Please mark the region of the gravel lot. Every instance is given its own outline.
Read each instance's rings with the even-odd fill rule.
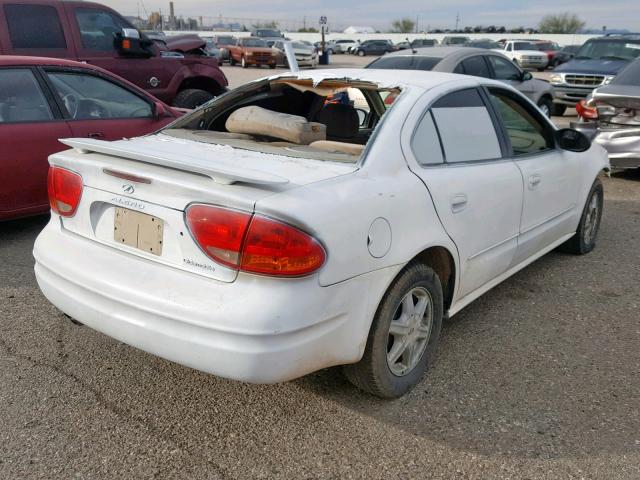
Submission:
[[[579,257],[552,252],[478,300],[444,325],[439,355],[428,377],[406,397],[393,401],[381,401],[357,392],[343,379],[339,369],[328,369],[291,383],[269,386],[251,386],[206,375],[143,353],[89,329],[73,325],[40,295],[33,274],[32,243],[47,219],[39,217],[0,225],[0,478],[188,478],[192,479],[307,478],[640,479],[640,300],[640,174],[633,172],[604,178],[606,201],[599,245],[590,255]],[[250,74],[274,72],[225,67],[235,85]]]

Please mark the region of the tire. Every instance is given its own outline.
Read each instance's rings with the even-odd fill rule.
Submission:
[[[358,50],[357,53],[357,55],[363,57],[365,56],[365,52],[362,50]]]
[[[581,255],[591,252],[595,247],[603,209],[603,189],[602,182],[597,177],[590,191],[584,206],[579,225],[574,236],[558,247],[558,250],[567,253]]]
[[[229,61],[230,65],[231,66],[235,66],[237,63],[233,57],[230,57]]]
[[[276,68],[276,64],[269,64],[269,68],[271,69],[275,69]]]
[[[190,109],[193,109],[209,101],[216,96],[204,90],[196,89],[186,89],[179,92],[174,99],[173,104],[174,107]]]
[[[439,278],[432,269],[422,264],[410,264],[395,279],[384,295],[374,317],[369,333],[363,357],[358,363],[343,366],[343,370],[348,380],[357,387],[367,392],[382,398],[395,398],[403,395],[416,385],[422,378],[435,352],[442,323],[443,307],[443,294]],[[408,308],[409,312],[405,312],[408,297],[416,310],[420,305],[420,301],[428,301],[426,310],[423,316],[401,320],[406,313],[419,311]],[[409,332],[396,335],[389,333],[392,321],[397,327]],[[406,341],[408,336],[412,343],[414,355],[410,349],[402,350],[402,337]],[[395,350],[403,353],[390,363],[388,356]]]
[[[567,109],[567,106],[563,104],[553,103],[552,112],[552,116],[563,116]]]
[[[242,57],[241,58],[241,67],[244,68],[248,68],[249,65],[246,62],[246,60],[244,56]]]
[[[551,99],[547,97],[543,97],[538,101],[537,105],[543,112],[547,117],[550,117],[552,113],[553,109],[553,103]]]
[[[537,68],[537,71],[539,72],[543,72],[547,69],[545,68]]]

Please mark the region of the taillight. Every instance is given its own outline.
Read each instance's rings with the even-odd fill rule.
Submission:
[[[64,217],[72,217],[75,213],[81,198],[83,187],[83,182],[82,177],[78,174],[69,170],[60,167],[50,166],[48,173],[48,195],[51,208],[54,212]]]
[[[232,268],[247,272],[275,276],[302,276],[312,273],[322,266],[326,257],[324,249],[317,240],[300,230],[282,222],[265,217],[214,206],[196,204],[189,207],[186,212],[186,223],[194,239],[206,254],[215,261]]]
[[[576,111],[579,116],[585,119],[598,119],[598,112],[596,108],[588,104],[586,100],[582,99],[576,106]]]

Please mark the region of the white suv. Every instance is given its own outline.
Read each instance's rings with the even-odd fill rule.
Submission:
[[[540,71],[544,71],[548,64],[548,57],[546,53],[539,51],[533,43],[526,41],[508,40],[504,42],[504,48],[495,50],[502,53],[511,59],[516,64],[523,68],[534,68]]]

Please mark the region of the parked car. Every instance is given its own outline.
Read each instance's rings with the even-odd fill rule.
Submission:
[[[411,45],[413,48],[417,48],[432,47],[439,45],[438,44],[437,40],[433,39],[415,39],[411,41]]]
[[[206,41],[205,51],[207,54],[217,59],[218,63],[221,64],[223,63],[223,56],[224,54],[222,49],[218,47],[214,41],[212,37],[201,37]],[[227,53],[228,56],[228,50]]]
[[[218,49],[220,49],[221,55],[219,60],[221,64],[224,62],[229,62],[230,60],[229,46],[237,45],[237,38],[233,36],[229,35],[215,35],[211,37],[213,42]]]
[[[356,386],[382,397],[398,397],[419,382],[434,356],[443,317],[451,317],[481,295],[554,248],[583,255],[595,247],[602,212],[603,190],[598,174],[609,166],[605,151],[574,130],[558,130],[537,108],[510,86],[489,79],[432,72],[335,69],[273,76],[237,88],[155,134],[126,141],[64,140],[72,149],[52,156],[50,174],[52,218],[34,243],[35,275],[43,294],[60,310],[85,325],[151,353],[220,376],[256,383],[283,382],[329,366],[348,364],[343,371]],[[327,103],[328,97],[356,91],[368,103],[369,113],[361,123],[351,102]],[[388,110],[381,100],[392,93],[398,97]]]
[[[44,0],[0,0],[0,55],[43,56],[77,60],[101,67],[137,85],[164,102],[183,108],[193,108],[224,92],[228,84],[227,79],[219,68],[217,60],[205,54],[205,41],[195,35],[185,35],[150,39],[140,32],[117,12],[100,4],[81,1]]]
[[[254,30],[251,34],[252,37],[256,37],[261,39],[265,42],[268,47],[271,47],[276,41],[280,41],[284,39],[284,34],[280,30],[276,29],[271,29],[265,28],[263,29],[258,29]]]
[[[547,81],[533,78],[530,72],[526,72],[521,69],[502,54],[484,49],[470,48],[466,47],[441,47],[418,49],[413,52],[403,51],[389,54],[379,58],[367,65],[366,69],[423,70],[438,72],[458,73],[499,80],[512,86],[526,96],[540,108],[546,116],[550,116],[553,103],[553,89]]]
[[[359,45],[360,42],[356,40],[344,39],[335,40],[335,48],[334,53],[351,53],[351,50]]]
[[[395,44],[395,47],[397,51],[411,49],[412,47],[411,43],[407,41],[403,41]]]
[[[546,53],[548,58],[548,66],[553,65],[555,57],[562,48],[555,42],[548,41],[542,40],[538,40],[532,42],[540,51]]]
[[[640,35],[609,35],[601,37],[589,39],[579,50],[572,60],[555,68],[550,78],[555,90],[554,105],[554,111],[556,115],[562,115],[569,106],[573,107],[581,100],[586,98],[595,88],[608,84],[614,79],[616,74],[631,61],[640,56]]]
[[[466,36],[445,36],[441,42],[442,47],[443,46],[458,46],[463,45],[469,42],[470,38]]]
[[[295,42],[291,42],[292,47],[297,63],[299,67],[305,67],[316,68],[318,64],[318,55],[314,46],[310,46],[303,43],[293,41]],[[277,41],[271,48],[276,60],[276,65],[281,65],[288,67],[288,62],[283,41]]]
[[[582,100],[576,109],[581,118],[579,123],[572,123],[572,127],[586,134],[607,150],[612,167],[619,168],[640,168],[640,59],[636,59],[621,71],[609,84],[595,89],[587,100]]]
[[[568,45],[561,48],[555,55],[551,66],[554,68],[562,64],[567,62],[573,58],[581,46],[582,45]]]
[[[490,39],[479,39],[470,41],[463,46],[473,48],[478,48],[492,50],[499,50],[503,47],[499,43],[494,41]]]
[[[529,68],[536,69],[539,71],[544,71],[549,62],[547,54],[538,50],[535,44],[527,41],[513,40],[505,40],[502,48],[495,50],[504,54],[516,64],[525,69]]]
[[[276,59],[271,49],[263,39],[254,37],[246,37],[238,39],[237,45],[229,45],[228,48],[230,56],[230,65],[240,64],[243,68],[247,68],[252,65],[259,67],[264,65],[275,70],[276,66]]]
[[[48,212],[47,187],[48,156],[66,148],[58,138],[85,137],[107,140],[114,140],[151,133],[175,120],[181,113],[130,83],[100,68],[72,61],[49,58],[2,56],[0,60],[0,150],[5,153],[0,164],[0,177],[2,181],[0,192],[0,221]]]
[[[395,51],[395,47],[390,40],[366,40],[358,45],[357,47],[354,47],[353,53],[359,56],[374,55],[382,55],[389,52]]]

